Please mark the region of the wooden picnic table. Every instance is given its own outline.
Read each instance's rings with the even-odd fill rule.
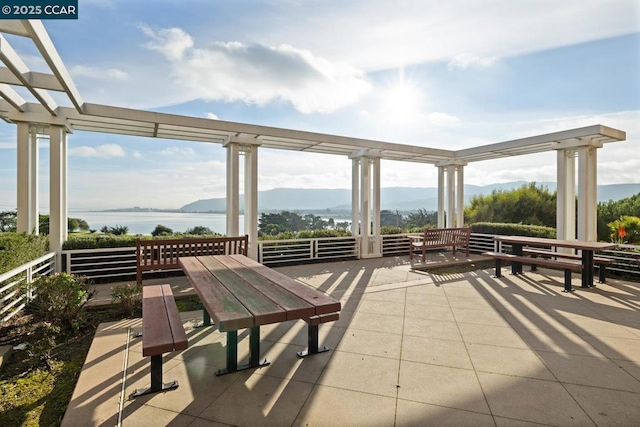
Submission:
[[[613,249],[618,246],[613,243],[584,241],[578,240],[568,240],[544,238],[520,236],[495,236],[493,241],[511,244],[513,255],[519,256],[523,256],[523,247],[527,246],[551,248],[569,248],[581,251],[582,255],[581,264],[582,262],[581,271],[582,288],[593,287],[594,252],[609,249]],[[513,274],[522,273],[522,264],[518,262],[514,262],[512,268]]]
[[[180,257],[178,262],[198,295],[204,307],[203,314],[205,326],[211,325],[211,319],[218,327],[219,331],[227,333],[227,368],[219,371],[218,375],[270,364],[265,360],[260,362],[260,326],[303,318],[308,323],[309,333],[309,347],[307,351],[298,353],[301,357],[311,354],[327,351],[326,347],[318,349],[318,324],[338,319],[341,304],[338,300],[259,263],[243,255],[214,255],[210,256]],[[237,366],[237,330],[250,328],[250,356],[248,365]]]

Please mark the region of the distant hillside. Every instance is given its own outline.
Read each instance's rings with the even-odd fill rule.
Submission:
[[[260,211],[299,210],[351,210],[351,189],[311,189],[279,188],[258,192],[258,205]],[[415,210],[420,209],[437,210],[437,187],[387,187],[381,189],[381,208],[391,210]],[[618,200],[640,193],[640,182],[631,184],[618,184],[598,186],[598,201]],[[518,188],[525,184],[525,180],[507,183],[493,184],[485,186],[465,185],[465,201],[469,202],[474,195],[487,195],[496,190],[510,190]],[[183,206],[179,210],[187,212],[226,212],[226,198],[214,198],[196,201]],[[551,192],[556,190],[556,182],[542,182],[536,184],[544,186]],[[240,208],[244,209],[242,196],[240,202]]]

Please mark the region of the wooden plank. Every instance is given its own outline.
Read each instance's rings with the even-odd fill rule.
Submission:
[[[315,315],[337,312],[341,310],[341,303],[332,297],[299,282],[287,276],[261,264],[247,257],[238,255],[231,255],[230,257],[235,259],[242,264],[253,269],[256,272],[267,279],[272,281],[296,295],[311,305],[315,307]]]
[[[235,296],[254,317],[256,326],[261,325],[285,321],[287,318],[286,312],[280,307],[246,282],[233,271],[225,266],[214,257],[210,256],[196,257],[202,264],[229,292]]]
[[[509,254],[490,252],[486,252],[481,255],[494,258],[531,265],[532,264],[565,269],[578,270],[582,269],[582,264],[566,261],[548,260],[550,259],[527,257]]]
[[[173,351],[173,342],[170,325],[166,313],[163,294],[160,286],[147,286],[143,288],[143,356],[153,356]]]
[[[210,273],[196,257],[184,257],[179,259],[179,263],[193,286],[205,308],[216,324],[221,332],[231,331],[255,326],[253,315],[240,303],[236,297],[232,294],[214,277]]]
[[[581,260],[583,256],[576,254],[571,254],[546,250],[539,250],[524,248],[523,251],[524,254],[538,255],[543,256],[561,258]],[[594,262],[597,264],[614,264],[615,260],[608,258],[594,256]]]
[[[188,341],[181,318],[180,317],[170,285],[166,284],[161,285],[168,320],[173,338],[173,350],[183,350],[188,348]]]
[[[256,289],[266,297],[285,310],[287,316],[287,320],[306,318],[315,314],[315,307],[305,301],[296,295],[261,275],[252,269],[239,262],[231,256],[220,256],[215,258],[230,270]]]

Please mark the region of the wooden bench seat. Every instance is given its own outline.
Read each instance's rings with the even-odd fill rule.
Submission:
[[[297,352],[297,357],[304,357],[315,354],[330,351],[330,349],[326,346],[319,348],[319,331],[318,326],[323,323],[335,321],[339,319],[339,312],[334,313],[329,313],[320,315],[316,315],[303,319],[308,325],[308,349],[306,350]]]
[[[571,283],[571,275],[572,271],[580,271],[582,267],[581,263],[566,261],[554,260],[543,258],[536,258],[525,256],[521,256],[497,252],[485,252],[481,254],[495,259],[495,277],[502,277],[501,271],[502,261],[509,261],[513,263],[517,263],[531,265],[540,265],[551,268],[555,268],[564,270],[564,292],[569,292],[573,291]]]
[[[454,254],[456,253],[456,249],[461,246],[466,248],[466,255],[469,256],[469,246],[471,227],[463,227],[459,228],[426,228],[421,236],[409,236],[409,251],[410,259],[413,259],[414,251],[419,250],[422,256],[423,263],[426,258],[426,250],[430,249],[451,247]]]
[[[572,259],[577,260],[581,260],[582,256],[577,254],[558,252],[540,249],[523,248],[523,254],[529,255],[533,257],[540,256],[540,257]],[[611,265],[615,263],[615,260],[609,258],[594,256],[594,264],[598,265],[599,275],[598,283],[606,283],[606,270],[605,265]]]
[[[165,384],[162,380],[162,355],[169,352],[187,349],[188,345],[187,337],[169,284],[143,287],[143,299],[142,303],[143,317],[142,339],[143,357],[151,357],[151,384],[149,388],[134,391],[131,397],[137,397],[146,394],[178,388],[178,382],[174,381]]]

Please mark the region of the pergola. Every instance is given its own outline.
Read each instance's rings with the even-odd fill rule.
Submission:
[[[352,215],[354,234],[361,237],[361,257],[380,257],[382,252],[380,232],[380,160],[392,160],[431,164],[438,167],[438,227],[451,227],[463,224],[463,204],[464,166],[472,162],[557,150],[557,231],[560,239],[596,240],[597,174],[597,150],[606,143],[626,140],[625,132],[598,124],[591,126],[459,150],[448,150],[232,122],[108,106],[84,102],[41,21],[37,20],[0,20],[0,58],[4,64],[0,69],[0,119],[17,125],[17,203],[19,232],[38,233],[38,139],[50,139],[50,249],[59,253],[67,236],[67,135],[75,130],[222,144],[227,151],[227,222],[226,235],[237,235],[239,231],[239,211],[240,154],[244,155],[245,230],[250,240],[250,255],[255,258],[257,253],[258,149],[269,148],[346,156],[352,160]],[[31,71],[2,34],[25,37],[31,40],[50,69],[48,73]],[[61,93],[70,104],[60,107],[48,92]],[[13,87],[25,88],[32,100],[26,100]],[[576,174],[578,191],[578,223],[575,222]]]

